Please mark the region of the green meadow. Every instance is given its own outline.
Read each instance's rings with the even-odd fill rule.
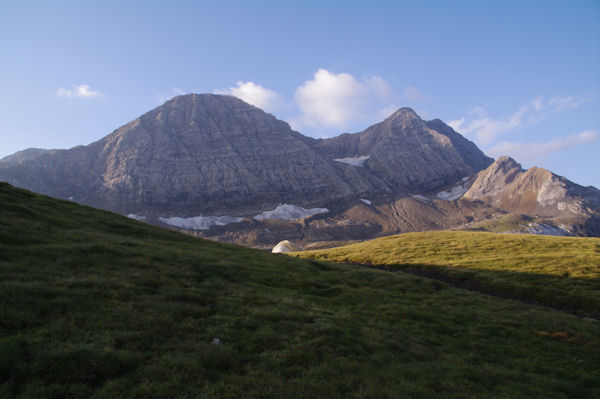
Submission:
[[[0,398],[202,398],[590,398],[600,397],[600,326],[595,318],[585,316],[598,310],[598,239],[543,240],[527,244],[528,237],[502,236],[505,241],[493,243],[482,233],[431,234],[404,244],[396,237],[308,254],[318,259],[302,259],[207,241],[168,231],[106,212],[38,195],[0,183]],[[577,309],[581,315],[453,287],[439,280],[393,271],[406,265],[418,269],[427,265],[468,274],[464,276],[514,288],[516,294],[530,286],[544,300],[545,290],[566,290],[559,304]],[[389,265],[391,271],[329,262],[336,261]],[[523,241],[521,250],[505,250]],[[472,247],[470,261],[463,253]],[[534,278],[547,279],[539,287]]]
[[[450,231],[437,231],[403,234],[381,238],[370,241],[324,250],[301,252],[299,256],[334,262],[382,266],[391,270],[405,271],[443,280],[457,286],[493,294],[560,308],[584,315],[600,316],[600,239],[596,238],[539,236],[522,234],[501,234],[478,232]]]

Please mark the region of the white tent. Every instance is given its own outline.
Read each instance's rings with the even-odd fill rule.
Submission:
[[[301,251],[301,248],[293,242],[286,240],[280,242],[272,249],[272,253],[281,253],[290,252]]]

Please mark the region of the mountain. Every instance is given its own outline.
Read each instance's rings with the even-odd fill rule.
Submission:
[[[104,138],[87,146],[45,154],[17,165],[11,164],[0,170],[0,177],[18,186],[60,198],[72,198],[79,202],[122,213],[185,215],[211,215],[223,213],[241,215],[260,212],[290,201],[300,205],[320,205],[364,194],[386,192],[387,188],[375,179],[368,180],[358,169],[328,160],[309,146],[309,139],[290,129],[288,124],[234,97],[213,95],[187,95],[177,97],[125,125]]]
[[[345,134],[332,138],[318,141],[315,145],[321,152],[334,159],[364,159],[363,165],[376,176],[398,191],[413,192],[430,192],[451,184],[466,176],[470,176],[491,164],[493,160],[482,153],[474,144],[458,134],[451,128],[439,120],[424,122],[411,108],[401,108],[381,123],[372,126],[362,132],[353,134]]]
[[[23,150],[7,156],[0,159],[0,163],[11,164],[17,164],[21,162],[33,159],[43,154],[55,152],[56,150],[43,149],[39,148],[29,148],[24,150]]]
[[[383,122],[355,135],[343,135],[340,140],[313,140],[292,130],[288,124],[234,97],[208,94],[176,97],[118,129],[104,138],[87,146],[41,154],[18,163],[9,163],[0,168],[0,178],[18,186],[60,198],[71,198],[78,202],[122,213],[141,214],[145,216],[250,216],[270,210],[283,203],[292,203],[299,206],[336,208],[348,201],[364,197],[388,196],[409,190],[423,192],[441,188],[464,176],[473,174],[491,162],[471,143],[462,138],[458,140],[430,128],[411,109],[401,109]],[[363,167],[339,159],[363,155],[368,159]],[[344,147],[345,140],[357,144],[348,149]]]
[[[558,226],[562,225],[568,233],[585,233],[595,235],[600,235],[600,190],[593,187],[583,187],[572,182],[545,169],[534,167],[528,170],[523,170],[520,164],[508,156],[502,156],[486,169],[480,172],[467,192],[462,197],[466,199],[483,201],[508,212],[524,214],[553,219]]]
[[[26,150],[0,161],[0,179],[22,188],[127,215],[133,218],[223,241],[267,248],[284,239],[292,239],[304,246],[318,241],[359,240],[403,232],[467,227],[475,223],[498,219],[513,211],[543,217],[556,228],[563,224],[565,233],[580,235],[599,234],[597,189],[581,187],[541,169],[525,171],[502,158],[495,163],[470,142],[440,120],[424,121],[411,108],[401,108],[383,121],[360,132],[327,139],[312,139],[292,130],[288,124],[235,97],[209,94],[190,94],[176,97],[123,126],[96,142],[66,150]]]

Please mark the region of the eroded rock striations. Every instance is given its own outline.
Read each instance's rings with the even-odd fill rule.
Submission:
[[[462,198],[473,200],[481,200],[505,211],[545,218],[551,218],[559,225],[563,225],[567,231],[576,234],[600,235],[600,191],[593,187],[583,187],[572,182],[545,169],[534,167],[528,170],[523,170],[520,164],[508,156],[502,156],[486,169],[480,172],[468,191],[464,194]]]
[[[578,186],[543,169],[524,171],[513,160],[502,158],[495,163],[474,145],[440,120],[424,121],[410,108],[402,108],[385,120],[361,132],[320,140],[312,139],[292,130],[288,124],[234,97],[208,94],[191,94],[176,97],[123,126],[95,143],[66,150],[26,150],[0,160],[0,179],[30,190],[117,212],[139,220],[195,231],[199,234],[225,241],[268,247],[284,238],[292,238],[301,243],[329,240],[363,239],[406,231],[451,228],[513,212],[541,215],[579,226],[571,229],[573,234],[599,233],[597,189]],[[301,221],[280,220],[272,215],[310,215]]]
[[[234,97],[208,94],[176,97],[120,128],[104,138],[90,145],[31,156],[16,163],[8,163],[0,168],[0,178],[21,187],[60,198],[72,198],[76,201],[126,214],[172,216],[222,215],[249,216],[271,209],[284,202],[305,207],[331,207],[361,197],[376,197],[406,190],[427,191],[441,187],[467,174],[473,174],[490,162],[474,145],[466,151],[458,150],[448,135],[429,128],[411,109],[402,109],[383,122],[359,134],[318,142],[292,130],[288,124]],[[366,168],[337,161],[333,158],[366,155],[368,159]],[[346,137],[357,142],[347,149],[338,146]],[[473,156],[468,151],[476,151],[476,162],[468,162]]]
[[[332,201],[353,197],[359,193],[366,194],[383,192],[387,189],[381,182],[369,180],[354,168],[332,162],[310,147],[309,139],[290,129],[288,124],[234,97],[213,95],[188,95],[177,97],[122,127],[99,141],[83,147],[41,155],[36,158],[2,168],[0,178],[24,188],[61,198],[73,198],[79,202],[123,213],[174,215],[244,215],[272,208],[280,203],[291,202],[300,205],[320,206]]]
[[[316,148],[333,159],[358,159],[365,156],[362,166],[389,186],[400,192],[432,192],[454,183],[466,176],[471,176],[491,164],[493,160],[482,153],[474,144],[457,133],[450,127],[439,120],[425,122],[411,108],[401,108],[381,123],[372,126],[362,132],[353,134],[343,134],[333,138],[321,140],[315,143]]]

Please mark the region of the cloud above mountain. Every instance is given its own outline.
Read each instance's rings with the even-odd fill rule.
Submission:
[[[517,142],[501,142],[486,150],[487,154],[495,158],[507,154],[521,161],[528,161],[539,160],[553,153],[567,149],[576,145],[594,142],[600,138],[600,132],[592,130],[588,130],[579,133],[573,134],[563,138],[557,138],[544,142],[533,142],[529,143]]]
[[[369,88],[366,84],[360,82],[353,76],[347,73],[334,74],[324,69],[320,69],[314,74],[314,78],[305,82],[295,91],[294,98],[302,113],[298,120],[301,124],[312,126],[342,127],[359,114],[365,102],[365,98],[368,94]]]
[[[61,86],[56,92],[56,97],[73,98],[88,98],[97,97],[100,93],[97,91],[91,89],[90,85],[84,84],[79,85],[73,85],[71,89],[67,89]]]
[[[502,134],[520,127],[531,125],[541,121],[551,114],[571,109],[575,109],[590,99],[588,96],[575,97],[573,96],[555,96],[547,99],[543,96],[539,96],[522,105],[514,112],[506,117],[494,118],[488,116],[486,109],[480,106],[476,107],[469,112],[467,116],[448,122],[455,130],[475,140],[478,145],[484,146],[489,145],[496,141]]]
[[[230,87],[227,89],[220,89],[214,90],[215,94],[229,94],[241,99],[246,102],[268,112],[272,112],[280,108],[283,102],[282,97],[274,91],[267,89],[261,85],[250,81],[246,82],[241,81],[237,81],[235,86]]]
[[[316,71],[311,79],[305,81],[295,89],[292,102],[285,101],[282,95],[255,82],[249,81],[238,81],[235,86],[224,89],[217,89],[212,92],[216,94],[226,94],[235,96],[268,112],[286,110],[290,115],[286,118],[295,129],[314,128],[321,130],[346,128],[354,123],[375,123],[380,115],[392,112],[399,107],[392,105],[397,97],[386,80],[378,76],[358,78],[348,73],[335,73],[323,68]],[[417,98],[421,99],[425,96],[414,87],[407,87],[408,92],[413,99]]]
[[[357,123],[367,124],[377,121],[383,110],[384,114],[391,109],[395,95],[389,84],[382,78],[377,76],[358,78],[348,73],[334,73],[322,68],[314,74],[312,79],[306,81],[295,90],[294,99],[301,114],[291,118],[291,123],[295,128],[310,127],[322,129],[342,129]]]

